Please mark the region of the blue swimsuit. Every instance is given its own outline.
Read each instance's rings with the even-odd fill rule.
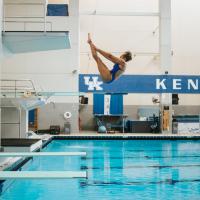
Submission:
[[[118,71],[121,70],[118,63],[116,63],[113,67],[112,71],[111,69],[110,72],[112,77],[113,78],[109,81],[105,83],[111,83],[115,80],[115,76]]]

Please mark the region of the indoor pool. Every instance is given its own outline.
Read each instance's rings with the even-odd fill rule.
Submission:
[[[189,200],[200,200],[200,142],[191,140],[175,140],[103,140],[53,140],[50,144],[43,149],[43,151],[80,151],[87,152],[87,157],[45,157],[35,158],[24,165],[22,170],[47,170],[51,171],[62,170],[88,170],[88,179],[48,180],[17,180],[4,182],[3,191],[0,197],[1,200],[54,200],[58,199],[65,200],[140,200]]]

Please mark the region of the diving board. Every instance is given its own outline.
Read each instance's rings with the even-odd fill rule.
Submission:
[[[61,179],[78,178],[87,178],[87,172],[85,171],[1,171],[0,174],[0,180],[11,179]]]
[[[25,53],[41,51],[57,50],[64,49],[68,49],[72,48],[70,46],[69,33],[68,31],[64,32],[35,32],[22,32],[18,31],[20,32],[3,32],[2,37],[2,42],[5,49],[12,53]]]
[[[4,152],[6,153],[2,152],[0,153],[0,157],[28,157],[45,156],[86,156],[86,152]]]

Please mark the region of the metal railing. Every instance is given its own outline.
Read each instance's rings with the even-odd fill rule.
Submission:
[[[27,31],[27,24],[42,24],[43,26],[44,22],[42,21],[24,21],[10,20],[6,20],[2,22],[5,24],[5,27],[7,23],[18,23],[18,24],[22,23],[24,28],[23,32],[24,31]],[[51,21],[47,21],[46,24],[46,25],[50,24],[50,31],[54,30],[53,29],[53,26]]]
[[[3,22],[4,20],[3,27],[3,31],[5,31],[5,24],[6,18],[9,18],[6,15],[6,8],[4,8],[8,5],[20,5],[18,6],[27,5],[38,5],[43,7],[43,15],[40,17],[38,17],[43,19],[43,31],[46,32],[46,27],[47,19],[46,21],[47,15],[46,17],[47,9],[47,0],[42,0],[42,1],[38,3],[39,2],[14,2],[16,1],[10,2],[4,2],[3,5]],[[20,16],[20,18],[27,18],[27,16]],[[17,16],[12,16],[12,18],[17,18]],[[34,16],[30,16],[33,17],[34,19]]]
[[[35,95],[37,94],[35,86],[32,80],[30,79],[0,79],[1,85],[0,83],[0,88],[1,96],[3,97],[7,97],[7,95],[16,98],[20,95],[24,95],[27,91],[30,95],[35,94]]]

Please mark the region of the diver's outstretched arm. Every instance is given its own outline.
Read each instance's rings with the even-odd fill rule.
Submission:
[[[109,60],[114,63],[118,63],[119,65],[124,66],[125,65],[125,61],[122,59],[115,56],[110,53],[100,49],[96,47],[96,51],[98,52],[103,56]]]

